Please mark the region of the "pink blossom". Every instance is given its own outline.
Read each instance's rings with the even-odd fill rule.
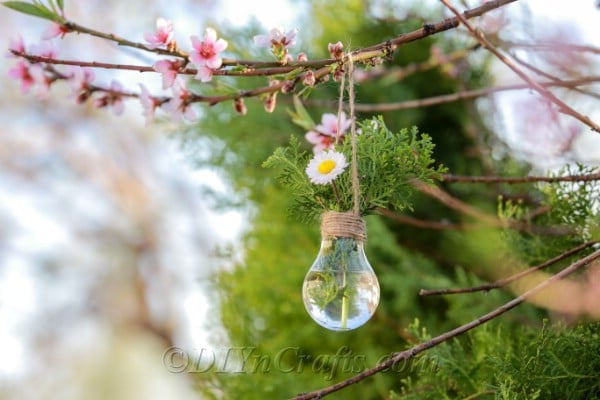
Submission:
[[[95,77],[92,69],[87,67],[80,67],[76,66],[71,68],[68,75],[69,77],[67,81],[72,90],[72,94],[76,97],[77,104],[80,104],[86,101],[92,93],[91,88],[91,84]]]
[[[313,145],[313,149],[314,153],[318,153],[325,150],[333,149],[335,142],[335,138],[330,136],[322,135],[314,131],[310,131],[305,134],[306,140]]]
[[[163,46],[170,47],[173,43],[173,37],[174,35],[172,22],[163,18],[158,18],[156,22],[156,26],[157,28],[155,32],[147,32],[144,34],[144,38],[148,44],[145,46],[151,49],[154,49]]]
[[[38,64],[30,65],[29,72],[37,85],[37,95],[38,99],[43,100],[47,98],[49,94],[50,88],[51,83],[52,84],[53,80],[47,76],[42,66]]]
[[[284,34],[282,30],[278,28],[273,28],[268,35],[258,35],[254,36],[254,42],[257,46],[262,47],[270,48],[272,53],[278,60],[284,64],[293,61],[293,57],[288,53],[288,48],[296,44],[296,39],[297,29],[290,30]]]
[[[153,65],[153,69],[157,72],[162,74],[162,84],[163,90],[173,86],[181,65],[179,60],[170,61],[172,60],[159,60]]]
[[[326,149],[332,149],[336,141],[337,140],[342,140],[347,130],[351,125],[353,121],[346,119],[346,114],[342,111],[340,118],[340,128],[338,131],[338,119],[337,115],[329,113],[322,114],[321,124],[317,125],[314,129],[306,133],[305,137],[308,142],[314,145],[313,150],[315,153]]]
[[[278,28],[273,28],[268,35],[257,35],[253,37],[254,42],[258,47],[273,48],[282,48],[286,49],[295,45],[296,41],[297,29],[290,30],[284,34],[282,29]]]
[[[38,44],[31,47],[30,53],[36,56],[48,58],[55,58],[58,54],[58,49],[49,41],[43,41]]]
[[[190,52],[189,58],[192,63],[199,67],[205,66],[212,69],[217,69],[221,67],[222,63],[222,58],[218,55],[227,48],[228,44],[224,39],[217,39],[217,34],[215,30],[211,28],[207,28],[204,37],[201,42],[197,36],[191,36],[192,47],[195,49]]]
[[[9,52],[7,56],[12,58],[16,58],[19,57],[14,54],[15,53],[25,53],[25,47],[23,39],[21,35],[16,35],[18,36],[14,39],[10,39],[9,46]]]
[[[74,66],[70,68],[68,75],[68,82],[73,91],[80,91],[78,90],[88,89],[90,85],[93,81],[95,77],[94,72],[90,67],[84,67]]]
[[[115,115],[121,115],[124,110],[124,103],[122,99],[123,93],[122,85],[118,82],[113,80],[110,87],[105,94],[94,101],[94,106],[98,108],[112,107],[113,111]]]
[[[346,131],[351,125],[352,121],[346,118],[345,112],[342,112],[340,118],[340,127],[338,132],[338,116],[334,114],[328,113],[323,114],[322,117],[321,124],[317,125],[315,129],[321,134],[328,135],[334,137],[340,137],[344,136]]]
[[[30,71],[30,65],[23,61],[19,61],[17,65],[8,71],[9,77],[20,80],[21,82],[21,90],[23,94],[27,94],[35,82],[35,80]]]
[[[197,119],[197,114],[191,106],[190,101],[192,94],[186,87],[185,83],[180,79],[176,79],[172,87],[173,96],[169,101],[162,105],[162,108],[171,115],[172,119],[176,121],[181,119],[182,117],[190,121],[193,121]]]
[[[198,68],[197,73],[195,77],[201,81],[202,82],[207,82],[211,81],[213,76],[214,70],[206,66],[201,66],[199,67]]]
[[[147,124],[151,123],[154,117],[155,112],[156,108],[160,105],[160,101],[156,98],[151,95],[148,89],[144,85],[140,83],[141,92],[139,97],[143,110],[143,115],[145,116]]]
[[[72,31],[69,29],[64,25],[54,22],[53,22],[49,28],[42,34],[42,39],[47,40],[49,40],[55,38],[59,36],[64,37],[64,35]]]

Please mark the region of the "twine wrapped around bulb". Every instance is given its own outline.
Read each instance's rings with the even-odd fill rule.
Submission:
[[[334,238],[343,237],[356,239],[365,242],[367,237],[365,221],[361,216],[352,212],[343,212],[329,211],[322,214],[321,219],[321,234],[322,238]]]

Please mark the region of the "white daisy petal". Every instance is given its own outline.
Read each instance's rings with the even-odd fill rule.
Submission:
[[[305,171],[312,183],[319,184],[327,184],[331,182],[344,171],[348,164],[343,153],[332,150],[317,153],[307,166]]]

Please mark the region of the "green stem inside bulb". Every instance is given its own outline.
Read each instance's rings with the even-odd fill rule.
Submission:
[[[344,240],[342,248],[343,250],[341,254],[342,256],[342,260],[341,264],[342,268],[342,287],[341,285],[342,293],[342,298],[341,321],[341,329],[347,329],[348,311],[348,302],[347,279],[347,274],[348,270],[347,261],[348,263],[347,256],[346,240]]]
[[[347,281],[347,270],[346,266],[344,266],[343,275],[343,287],[342,299],[341,322],[341,328],[343,329],[347,329],[348,311],[348,297],[346,289]]]

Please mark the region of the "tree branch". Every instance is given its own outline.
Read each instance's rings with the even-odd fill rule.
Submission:
[[[463,100],[468,100],[489,95],[498,92],[517,90],[531,89],[530,84],[513,84],[465,91],[442,95],[421,99],[390,103],[366,104],[355,104],[355,110],[361,112],[386,112],[433,106]],[[578,86],[600,82],[600,77],[590,77],[580,79],[560,81],[540,82],[538,83],[545,87],[563,87],[575,90]],[[305,101],[306,106],[329,107],[333,107],[337,102],[326,100],[309,100]]]
[[[350,378],[325,388],[306,393],[300,394],[292,398],[292,400],[301,400],[318,399],[352,385],[383,371],[401,362],[412,358],[421,353],[442,343],[469,331],[489,321],[498,317],[519,305],[529,298],[556,282],[568,276],[584,266],[595,260],[600,258],[600,250],[599,250],[569,265],[568,267],[533,287],[517,297],[494,310],[470,322],[415,346],[409,349],[396,353],[387,361]]]
[[[223,69],[215,70],[213,75],[248,76],[275,76],[291,72],[297,68],[307,69],[318,68],[314,72],[317,82],[322,81],[331,71],[333,65],[347,62],[349,55],[345,55],[342,60],[332,59],[324,59],[300,62],[290,62],[284,65],[280,62],[270,62],[247,60],[223,59]],[[355,51],[350,54],[354,63],[367,62],[377,58],[389,57],[398,47],[437,33],[456,28],[460,22],[458,18],[449,18],[436,23],[424,24],[423,28],[401,35],[381,43]],[[170,49],[150,49],[143,44],[128,40],[113,34],[105,33],[80,25],[67,20],[63,25],[67,30],[82,33],[115,42],[121,46],[126,46],[157,54],[182,58],[187,62],[188,54],[176,48]],[[224,101],[237,99],[243,97],[253,97],[280,91],[286,82],[225,95],[215,96],[207,96],[195,94],[188,99],[188,103],[205,102],[211,105]],[[41,62],[51,64],[76,65],[97,68],[122,69],[143,72],[153,71],[152,67],[132,65],[127,66],[115,64],[96,62],[79,62],[67,60],[50,59],[17,52],[12,52],[34,62]],[[468,19],[481,16],[488,12],[518,0],[496,0],[484,3],[482,6],[466,11],[464,15]],[[245,66],[249,69],[240,71],[226,69],[235,66]],[[195,70],[186,68],[181,72],[187,74],[194,74]],[[301,80],[306,72],[301,72],[293,79]],[[160,97],[164,102],[168,101],[168,97]],[[127,97],[137,97],[128,92]],[[56,79],[65,79],[57,75]],[[98,86],[98,91],[104,90]]]
[[[448,174],[443,174],[440,181],[452,183],[475,183],[494,184],[501,183],[512,184],[527,183],[544,182],[548,183],[565,182],[581,182],[596,181],[600,180],[600,173],[594,173],[594,174],[559,176],[552,177],[542,176],[512,177],[488,176],[460,176]]]
[[[513,282],[534,272],[541,270],[596,244],[600,241],[589,241],[573,248],[541,264],[532,267],[518,273],[491,283],[473,287],[448,289],[422,289],[418,292],[420,296],[442,295],[452,294],[469,293],[484,291],[486,292],[497,288],[501,288]]]
[[[473,37],[523,80],[529,84],[531,88],[535,90],[558,107],[560,112],[571,116],[588,126],[594,131],[600,133],[600,126],[588,117],[581,114],[556,97],[554,94],[531,78],[506,56],[501,53],[498,49],[487,40],[482,32],[474,28],[460,12],[450,4],[448,0],[440,0],[451,12],[455,14],[456,18],[466,27]]]

